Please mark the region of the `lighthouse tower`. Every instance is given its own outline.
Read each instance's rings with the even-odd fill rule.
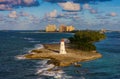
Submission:
[[[65,47],[64,39],[62,39],[60,43],[60,52],[58,53],[62,54],[66,54]]]

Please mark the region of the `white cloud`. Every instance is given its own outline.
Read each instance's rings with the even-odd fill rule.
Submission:
[[[29,13],[22,11],[20,13],[19,11],[19,16],[29,16]]]
[[[62,10],[71,11],[80,11],[80,4],[76,3],[75,3],[68,1],[69,2],[62,3],[58,3],[58,5],[59,5],[64,9]]]
[[[29,4],[33,3],[35,0],[23,0],[24,3]]]
[[[83,7],[85,9],[91,9],[91,6],[88,4],[84,4]]]
[[[90,9],[90,13],[92,14],[96,14],[97,12],[98,11],[94,9]]]
[[[8,17],[13,18],[17,18],[18,16],[17,17],[17,12],[16,11],[12,11],[12,12],[8,14]]]
[[[112,16],[116,16],[118,15],[114,12],[112,12],[108,15]]]
[[[53,10],[52,12],[48,13],[47,12],[47,17],[53,18],[57,17],[57,10]]]
[[[110,16],[114,17],[117,16],[117,13],[113,12],[106,14],[106,16]]]

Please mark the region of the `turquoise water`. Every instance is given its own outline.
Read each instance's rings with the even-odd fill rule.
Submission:
[[[16,58],[16,56],[28,53],[28,51],[34,48],[40,44],[49,43],[59,43],[60,39],[63,38],[67,38],[73,35],[74,34],[64,33],[39,33],[35,31],[0,31],[0,79],[53,79],[53,77],[38,75],[34,74],[36,73],[38,68],[42,65],[42,60],[20,60]],[[86,62],[82,62],[82,67],[76,67],[72,66],[61,68],[65,73],[63,73],[69,77],[67,78],[60,78],[63,79],[120,79],[120,39],[120,32],[108,32],[110,33],[106,33],[107,38],[106,39],[96,43],[95,44],[97,47],[97,51],[101,53],[103,56],[102,58],[92,61]]]

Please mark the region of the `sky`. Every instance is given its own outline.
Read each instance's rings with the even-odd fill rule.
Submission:
[[[100,30],[98,29],[116,30],[120,31],[120,0],[0,0],[0,30],[44,30],[45,28],[48,24],[56,24],[58,28],[61,24],[68,25],[73,25],[76,29],[80,30],[83,29]]]

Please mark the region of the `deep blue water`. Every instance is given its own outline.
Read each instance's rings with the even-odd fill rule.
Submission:
[[[74,34],[64,33],[40,33],[33,31],[0,31],[0,79],[54,79],[51,77],[45,77],[39,75],[35,75],[37,67],[41,65],[39,64],[37,64],[43,60],[20,60],[15,57],[18,55],[20,55],[28,53],[28,51],[34,48],[37,44],[50,43],[57,43],[59,42],[61,38],[67,38],[73,35]],[[62,68],[64,71],[68,76],[72,76],[72,78],[64,78],[67,79],[120,79],[120,32],[109,32],[111,33],[106,33],[107,38],[106,39],[96,43],[95,44],[97,47],[97,51],[101,53],[103,56],[102,58],[92,61],[86,62],[82,62],[82,67],[77,67],[71,66]]]

